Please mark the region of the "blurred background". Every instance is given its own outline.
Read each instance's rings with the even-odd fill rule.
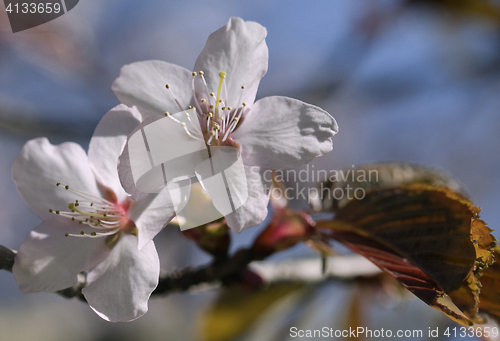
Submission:
[[[191,69],[209,34],[225,24],[231,15],[258,22],[268,29],[269,71],[261,83],[258,96],[281,95],[297,98],[324,108],[335,117],[340,127],[332,152],[314,161],[316,168],[337,169],[370,162],[391,161],[413,162],[449,171],[461,183],[476,204],[483,208],[482,217],[493,229],[500,224],[500,2],[483,0],[352,0],[294,1],[286,0],[225,1],[81,0],[77,6],[65,15],[41,26],[13,34],[4,7],[0,7],[0,244],[15,249],[41,221],[22,203],[11,177],[10,165],[27,140],[46,135],[53,144],[74,140],[86,149],[95,125],[106,112],[119,103],[109,87],[124,64],[142,60],[159,59]],[[274,297],[276,301],[264,310],[257,302],[270,298],[233,299],[233,311],[217,314],[212,305],[219,295],[217,290],[200,293],[179,294],[150,299],[150,311],[139,320],[126,324],[113,324],[103,321],[83,303],[50,294],[22,295],[11,274],[2,270],[0,274],[0,334],[6,340],[227,340],[223,330],[242,324],[244,332],[238,340],[291,340],[288,328],[313,329],[324,327],[343,328],[354,323],[376,329],[422,329],[426,340],[428,328],[457,326],[441,313],[406,295],[384,296],[361,284],[329,282],[303,288],[286,288]],[[173,228],[161,233],[155,241],[161,256],[162,268],[169,271],[208,262],[209,258]],[[235,237],[234,250],[251,242],[257,229],[247,230]],[[276,257],[315,256],[300,248]]]

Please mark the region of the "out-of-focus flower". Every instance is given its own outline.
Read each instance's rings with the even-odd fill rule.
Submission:
[[[287,208],[276,207],[272,220],[268,227],[260,234],[253,244],[252,249],[257,258],[263,259],[274,253],[288,248],[298,243],[309,240],[313,236],[315,222],[310,216],[303,212],[299,211],[293,211]]]
[[[75,285],[81,272],[87,272],[86,284],[82,292],[91,307],[101,317],[110,321],[128,321],[138,318],[147,311],[147,300],[157,285],[159,276],[159,259],[152,239],[173,215],[167,191],[152,195],[141,201],[132,202],[122,188],[119,181],[116,166],[126,136],[143,119],[135,109],[120,105],[106,114],[97,127],[90,143],[88,156],[80,146],[74,143],[66,143],[56,146],[51,145],[45,137],[28,141],[12,165],[12,174],[20,195],[31,210],[43,219],[43,223],[30,233],[18,252],[13,269],[15,279],[24,293],[43,291],[54,292]]]
[[[337,123],[327,112],[317,107],[291,98],[276,96],[263,98],[254,103],[259,83],[267,71],[268,61],[268,51],[265,41],[267,30],[256,22],[246,22],[239,18],[231,18],[226,25],[210,35],[205,47],[196,61],[193,72],[176,65],[160,61],[147,61],[123,66],[120,77],[113,84],[113,90],[121,102],[129,106],[138,106],[145,117],[157,117],[164,113],[182,126],[189,137],[205,142],[208,147],[224,145],[238,148],[241,153],[247,182],[248,197],[244,204],[232,213],[225,215],[228,226],[236,232],[261,223],[266,216],[271,184],[262,175],[266,169],[283,169],[296,167],[330,151],[332,147],[331,137],[338,131]],[[133,196],[136,186],[129,167],[119,167],[120,177],[125,190]],[[182,111],[192,109],[197,113],[192,119],[187,116],[190,122],[182,122],[168,113]],[[196,119],[201,127],[201,132],[195,131],[190,124],[197,124]]]

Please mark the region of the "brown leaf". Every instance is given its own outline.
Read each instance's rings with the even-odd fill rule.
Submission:
[[[340,207],[345,206],[349,201],[349,195],[344,195],[337,199],[335,197],[336,190],[340,193],[347,193],[349,187],[353,191],[360,188],[366,191],[381,188],[392,188],[398,186],[408,186],[414,184],[421,184],[436,187],[447,187],[457,192],[461,191],[460,184],[451,177],[447,172],[415,164],[394,162],[392,163],[374,163],[333,171],[327,182],[323,183],[320,188],[322,203],[321,211],[335,211]]]
[[[423,301],[432,307],[444,312],[452,319],[461,324],[470,325],[470,321],[461,314],[456,313],[437,300],[443,296],[443,291],[435,282],[420,269],[409,262],[406,258],[383,245],[371,239],[363,237],[355,233],[345,232],[336,232],[333,237],[357,253],[362,255],[378,266],[383,270],[395,278],[407,289]]]
[[[455,16],[477,17],[490,20],[500,24],[500,8],[494,2],[483,0],[476,0],[472,1],[468,0],[407,0],[407,3],[412,4],[427,4],[437,6]]]
[[[479,308],[481,312],[487,313],[491,315],[499,324],[500,322],[500,263],[496,262],[487,269],[482,273],[481,281],[482,287],[480,295]],[[500,256],[498,248],[494,253],[494,257],[498,260]]]
[[[409,290],[429,305],[441,310],[458,322],[464,324],[483,321],[477,316],[479,285],[477,276],[492,260],[488,253],[493,241],[488,228],[478,218],[479,208],[475,207],[461,195],[444,188],[439,189],[424,185],[412,185],[406,187],[383,189],[375,189],[368,192],[363,200],[353,200],[338,211],[334,220],[329,222],[318,222],[316,227],[332,229],[331,237],[341,241],[354,251],[363,255],[396,278]],[[442,303],[449,298],[461,311],[453,311],[454,307],[448,303]]]

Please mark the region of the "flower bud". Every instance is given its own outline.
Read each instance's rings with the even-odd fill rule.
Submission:
[[[205,251],[215,256],[216,258],[225,257],[229,248],[230,242],[229,228],[226,224],[225,219],[220,221],[211,223],[182,231],[182,233],[185,237],[194,241]]]
[[[274,213],[271,223],[259,236],[255,241],[252,249],[258,259],[262,259],[270,255],[275,252],[286,249],[300,242],[305,241],[310,239],[314,231],[315,221],[307,214],[300,211],[294,211],[287,208],[278,208]]]

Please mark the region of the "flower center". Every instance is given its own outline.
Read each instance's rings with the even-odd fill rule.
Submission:
[[[246,111],[246,103],[241,102],[243,93],[245,86],[241,85],[241,91],[238,100],[228,99],[228,92],[226,86],[226,72],[219,72],[219,82],[216,92],[210,92],[202,70],[198,72],[192,72],[193,79],[192,84],[193,97],[195,102],[196,108],[190,106],[188,109],[195,111],[198,116],[198,120],[201,125],[203,137],[199,136],[195,131],[190,129],[184,122],[181,122],[167,112],[164,114],[182,125],[187,134],[192,138],[204,141],[209,145],[220,145],[225,143],[231,132],[237,129],[238,125]],[[205,92],[202,98],[198,99],[195,92],[195,78],[200,76]],[[180,104],[174,94],[171,86],[167,83],[166,87],[181,111],[186,110]],[[188,113],[185,115],[192,124],[197,124],[190,119]],[[230,106],[231,102],[235,107]]]
[[[94,231],[89,233],[82,230],[79,234],[74,234],[66,233],[64,236],[98,238],[113,235],[121,231],[135,235],[135,227],[133,223],[131,224],[127,216],[127,212],[130,204],[128,200],[120,204],[116,202],[116,196],[110,190],[107,196],[110,200],[102,198],[77,190],[71,188],[67,185],[62,185],[57,182],[56,187],[73,193],[80,198],[68,204],[69,211],[62,211],[50,209],[48,211],[55,214],[69,219],[77,224],[91,226]]]

